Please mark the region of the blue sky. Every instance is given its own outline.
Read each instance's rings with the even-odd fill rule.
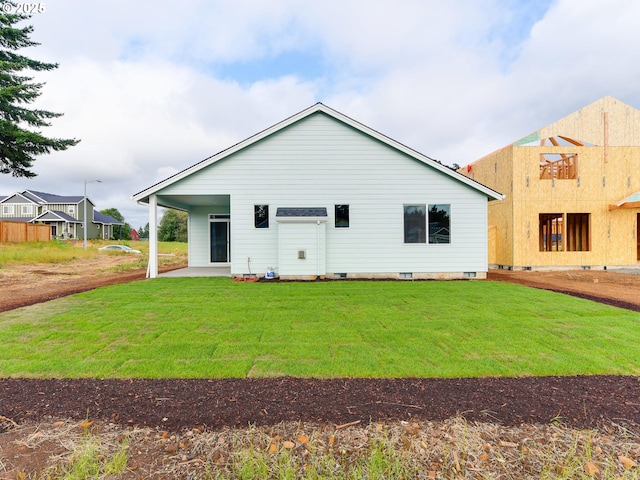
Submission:
[[[82,194],[84,179],[101,178],[102,184],[91,184],[89,194],[100,208],[117,207],[134,227],[147,223],[147,209],[130,200],[133,194],[319,101],[443,163],[464,165],[510,143],[608,94],[640,109],[640,62],[634,61],[640,48],[640,3],[627,0],[376,0],[325,0],[321,2],[294,0],[184,0],[180,2],[161,0],[90,2],[79,0],[44,1],[46,10],[32,17],[33,39],[42,44],[28,51],[32,58],[60,63],[60,68],[37,77],[47,83],[35,106],[65,114],[43,132],[51,136],[80,138],[82,142],[72,149],[38,158],[34,181],[0,176],[0,195],[26,189],[73,195]]]
[[[294,76],[305,81],[312,81],[318,78],[334,76],[336,72],[332,71],[332,67],[318,51],[310,50],[293,50],[244,61],[235,61],[208,66],[208,72],[224,80],[237,82],[244,86],[248,86],[265,78],[279,78],[289,76]]]

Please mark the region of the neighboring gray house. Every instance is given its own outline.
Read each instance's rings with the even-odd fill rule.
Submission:
[[[51,238],[70,239],[84,238],[84,204],[85,198],[81,196],[64,196],[29,190],[25,190],[8,196],[0,201],[0,221],[5,220],[47,224],[51,226]],[[95,238],[108,239],[113,237],[113,225],[123,225],[116,219],[110,216],[102,214],[96,210],[92,201],[87,198],[87,215],[93,219],[88,226],[87,238],[91,239]]]
[[[264,275],[271,269],[282,278],[485,278],[487,270],[487,202],[502,199],[502,195],[318,102],[311,107],[133,196],[134,201],[150,205],[150,255],[149,276],[157,277],[157,206],[188,211],[189,267],[228,266],[233,276]]]

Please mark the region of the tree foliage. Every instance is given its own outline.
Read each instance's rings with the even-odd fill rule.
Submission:
[[[0,173],[29,178],[37,175],[30,170],[37,155],[47,154],[53,151],[65,150],[69,147],[77,144],[80,140],[70,139],[46,138],[37,129],[50,125],[49,119],[58,117],[63,114],[37,109],[32,109],[25,107],[39,97],[44,83],[33,82],[33,77],[24,75],[22,71],[49,71],[58,67],[57,63],[46,63],[33,60],[17,53],[20,49],[39,45],[28,37],[34,31],[32,26],[21,28],[13,27],[16,23],[26,20],[31,17],[21,14],[0,13]],[[15,8],[17,4],[5,0],[2,4],[10,4]]]
[[[139,227],[138,232],[140,238],[149,238],[149,224],[148,221],[144,227],[142,226]]]
[[[107,209],[100,210],[100,213],[110,216],[119,221],[123,223],[123,225],[113,225],[113,238],[119,240],[131,240],[131,226],[125,221],[124,216],[120,213],[118,209],[114,208],[109,208]]]
[[[187,224],[188,214],[185,212],[173,210],[170,209],[165,211],[161,221],[158,233],[158,240],[167,242],[172,241],[183,242],[187,242]]]

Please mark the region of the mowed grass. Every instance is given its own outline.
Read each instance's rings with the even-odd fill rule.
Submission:
[[[363,281],[296,283],[243,283],[224,278],[180,278],[151,280],[102,288],[94,291],[0,314],[0,375],[34,377],[209,378],[290,376],[309,377],[458,377],[593,374],[640,374],[640,314],[564,295],[500,282],[476,281],[423,282]]]

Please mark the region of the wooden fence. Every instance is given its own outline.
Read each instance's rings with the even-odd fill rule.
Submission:
[[[37,225],[24,222],[0,221],[0,243],[4,243],[13,242],[13,243],[42,241],[45,242],[51,240],[51,227],[48,225]]]

